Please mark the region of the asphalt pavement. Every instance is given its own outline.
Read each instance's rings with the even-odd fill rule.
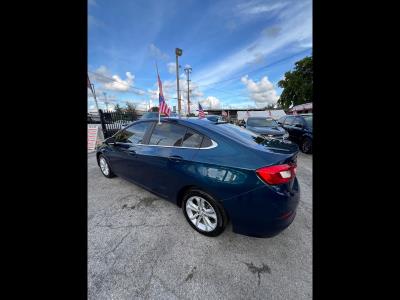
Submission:
[[[233,233],[230,224],[220,236],[213,238],[204,236],[191,229],[179,207],[150,193],[139,187],[118,177],[110,179],[103,176],[96,162],[95,153],[88,155],[88,299],[285,299],[312,299],[312,155],[299,154],[297,174],[301,190],[301,199],[295,220],[288,228],[277,236],[272,238],[254,238]]]

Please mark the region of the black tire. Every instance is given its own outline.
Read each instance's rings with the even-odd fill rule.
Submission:
[[[182,208],[184,215],[191,227],[201,234],[211,237],[219,236],[224,230],[227,224],[228,220],[227,216],[224,209],[221,204],[217,201],[211,196],[203,191],[199,189],[192,189],[185,193],[182,204]],[[188,215],[186,207],[188,200],[193,197],[200,197],[205,200],[206,200],[205,207],[209,209],[208,205],[211,205],[214,211],[216,216],[216,220],[213,218],[208,218],[208,220],[212,220],[213,225],[216,225],[215,229],[210,231],[206,231],[202,230],[192,223]],[[204,219],[199,222],[206,223]]]
[[[98,162],[100,169],[101,173],[106,177],[108,178],[112,178],[116,176],[115,175],[112,171],[108,161],[106,157],[104,155],[100,154],[98,158]],[[104,171],[103,170],[102,166],[102,162],[103,158],[108,169],[108,173]]]
[[[302,142],[301,145],[301,149],[303,153],[308,153],[306,154],[312,153],[312,140],[310,139],[311,138],[305,137]]]

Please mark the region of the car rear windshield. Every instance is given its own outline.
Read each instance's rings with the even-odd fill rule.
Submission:
[[[248,127],[249,126],[256,127],[273,127],[278,126],[277,122],[275,120],[271,119],[257,119],[249,118],[247,122]]]
[[[312,128],[312,116],[304,116],[304,119],[307,125],[307,127]]]
[[[222,123],[224,124],[220,124],[216,125],[215,130],[220,132],[225,135],[228,135],[235,140],[241,141],[242,143],[259,144],[256,140],[259,136],[251,131],[248,130],[239,126],[227,123]]]

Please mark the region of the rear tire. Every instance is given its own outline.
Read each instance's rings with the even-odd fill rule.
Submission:
[[[306,137],[305,137],[302,142],[301,145],[301,149],[303,153],[312,153],[312,140],[310,138]]]
[[[112,171],[108,162],[104,155],[100,154],[102,155],[99,155],[99,165],[101,172],[105,177],[110,178],[115,177],[115,175]]]
[[[198,189],[191,189],[185,194],[182,205],[183,212],[190,226],[200,233],[207,236],[212,237],[220,235],[226,227],[228,218],[221,204],[208,194]]]

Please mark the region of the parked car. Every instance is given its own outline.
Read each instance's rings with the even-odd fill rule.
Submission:
[[[216,122],[224,122],[224,121],[222,117],[223,116],[217,115],[206,115],[206,117],[209,121]]]
[[[312,123],[312,114],[302,114],[298,115],[289,115],[279,118],[278,122],[284,129],[288,131],[289,135],[289,139],[293,141],[299,145],[302,152],[307,153],[312,153],[313,130]]]
[[[279,125],[273,118],[267,117],[268,118],[262,117],[250,117],[247,119],[247,123],[243,126],[247,129],[255,133],[263,136],[269,138],[281,139],[285,139],[289,137],[289,135],[287,131],[280,126]]]
[[[295,217],[299,198],[299,186],[296,176],[298,145],[285,140],[269,140],[233,124],[208,122],[201,119],[162,118],[159,125],[157,119],[138,120],[104,141],[97,151],[97,160],[103,176],[110,178],[116,175],[137,184],[153,193],[174,203],[181,207],[186,220],[196,231],[208,236],[216,236],[223,232],[229,219],[232,223],[234,232],[246,235],[264,237],[276,235],[290,225]]]
[[[246,123],[244,120],[238,120],[237,123],[238,126],[245,127]]]

